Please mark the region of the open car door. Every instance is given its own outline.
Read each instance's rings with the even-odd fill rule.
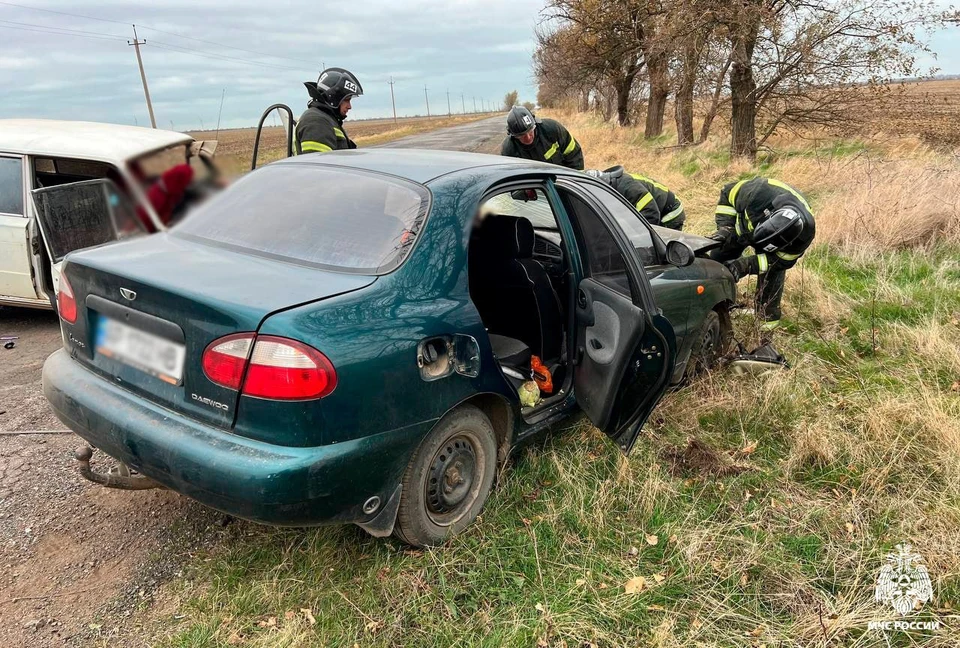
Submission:
[[[97,179],[47,187],[33,190],[32,195],[39,228],[52,265],[52,275],[54,290],[58,290],[60,271],[63,259],[69,252],[147,234],[130,201],[109,179]]]
[[[676,339],[671,325],[656,309],[651,288],[633,249],[630,236],[589,192],[579,193],[563,190],[566,183],[558,184],[578,242],[583,276],[577,288],[575,314],[576,337],[574,385],[577,402],[595,425],[613,439],[624,453],[629,453],[643,425],[667,388],[676,356]]]

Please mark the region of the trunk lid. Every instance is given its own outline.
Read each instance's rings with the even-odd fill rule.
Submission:
[[[145,398],[196,419],[227,429],[233,424],[238,392],[215,385],[204,375],[200,359],[209,342],[233,333],[255,331],[266,317],[280,310],[364,288],[377,278],[373,276],[337,273],[237,252],[161,233],[145,238],[70,254],[64,269],[79,309],[76,324],[62,323],[65,345],[77,360],[108,379]],[[182,377],[158,376],[107,354],[102,329],[116,326],[116,322],[182,346],[183,362]]]

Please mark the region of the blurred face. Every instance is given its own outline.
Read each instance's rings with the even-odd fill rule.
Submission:
[[[526,145],[530,145],[534,141],[535,133],[536,128],[534,127],[524,133],[515,137],[521,144]]]
[[[352,108],[351,101],[351,97],[346,97],[341,103],[339,108],[341,116],[346,117],[348,113]]]

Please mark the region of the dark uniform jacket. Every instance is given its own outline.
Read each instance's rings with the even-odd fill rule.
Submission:
[[[533,142],[528,146],[521,144],[516,138],[509,136],[502,142],[501,155],[552,163],[578,170],[584,170],[583,153],[578,143],[562,124],[552,119],[538,119]]]
[[[800,193],[785,183],[772,179],[758,177],[728,184],[722,188],[716,211],[716,222],[719,230],[731,230],[736,234],[732,238],[742,246],[753,245],[753,233],[756,227],[767,220],[772,212],[783,207],[790,206],[800,214],[805,226],[800,236],[784,248],[768,254],[761,250],[756,250],[754,274],[763,274],[772,265],[785,269],[792,267],[813,241],[815,234],[815,223],[809,204]]]
[[[654,225],[660,225],[680,229],[685,218],[681,202],[672,191],[662,184],[650,178],[637,174],[624,173],[612,182],[612,186],[631,203],[646,221]]]
[[[295,154],[314,152],[327,152],[333,150],[353,149],[357,148],[355,143],[349,139],[343,128],[343,117],[335,110],[317,101],[310,101],[307,109],[301,116],[296,126],[296,139]]]

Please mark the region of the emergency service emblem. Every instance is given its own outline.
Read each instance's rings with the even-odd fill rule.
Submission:
[[[889,605],[902,616],[907,615],[919,606],[933,599],[933,591],[930,576],[921,556],[912,550],[912,546],[908,544],[898,544],[896,553],[887,554],[887,562],[881,569],[875,587],[875,601],[885,605]]]

